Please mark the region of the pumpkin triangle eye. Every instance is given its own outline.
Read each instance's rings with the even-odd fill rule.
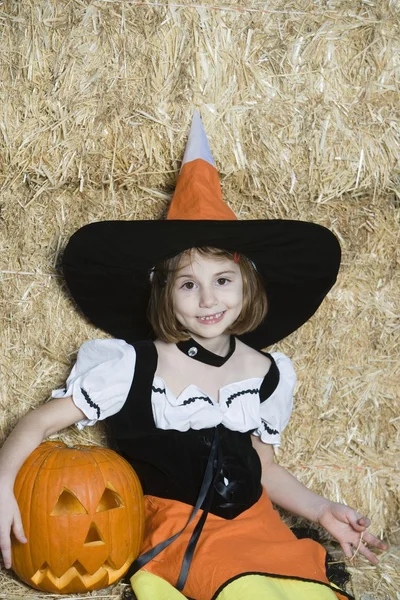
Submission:
[[[122,499],[118,493],[107,485],[103,493],[95,513],[110,510],[116,508],[120,508],[124,506]]]
[[[63,490],[59,497],[57,502],[53,509],[50,516],[58,516],[70,514],[87,514],[86,510],[82,504],[78,499],[69,489],[63,488]]]

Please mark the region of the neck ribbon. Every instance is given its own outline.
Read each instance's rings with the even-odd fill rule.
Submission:
[[[210,351],[205,348],[192,338],[178,343],[176,345],[179,350],[191,358],[198,361],[211,366],[219,367],[225,364],[233,354],[236,348],[236,341],[233,335],[230,338],[230,343],[229,350],[226,356],[221,356]]]

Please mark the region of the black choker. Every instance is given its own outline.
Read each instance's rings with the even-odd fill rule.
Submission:
[[[236,341],[234,336],[231,336],[229,350],[228,354],[224,357],[213,353],[202,346],[192,338],[188,340],[177,343],[176,345],[179,350],[191,358],[211,366],[219,367],[225,364],[235,351],[236,345]]]

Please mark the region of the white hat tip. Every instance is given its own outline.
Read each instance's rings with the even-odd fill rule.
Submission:
[[[201,117],[199,109],[195,109],[194,114],[193,112],[192,123],[195,122],[201,121]]]
[[[215,163],[209,145],[208,140],[201,118],[199,110],[195,109],[193,116],[191,126],[185,151],[182,163],[182,167],[186,163],[194,160],[200,158],[215,166]]]

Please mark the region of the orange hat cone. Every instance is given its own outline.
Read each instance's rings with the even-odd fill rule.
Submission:
[[[218,175],[199,112],[195,110],[180,172],[175,191],[167,216],[167,220],[237,220],[236,216],[223,199]]]

